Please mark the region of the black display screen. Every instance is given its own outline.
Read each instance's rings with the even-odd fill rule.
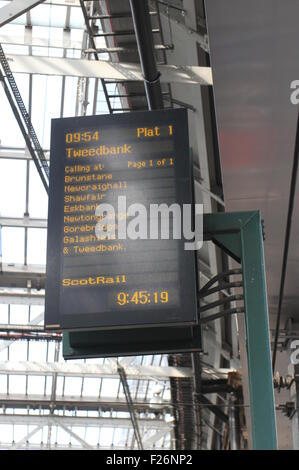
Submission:
[[[166,219],[162,217],[156,223],[151,209],[154,204],[159,213],[160,206],[192,204],[193,185],[192,174],[192,164],[189,152],[187,112],[182,109],[56,119],[52,120],[48,228],[47,269],[45,318],[46,327],[68,329],[117,328],[139,326],[196,324],[197,320],[197,292],[195,252],[184,249],[184,238],[173,238],[174,228],[171,210],[168,224],[170,239],[162,239],[160,230]]]

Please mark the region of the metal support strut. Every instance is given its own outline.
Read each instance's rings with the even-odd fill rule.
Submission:
[[[130,4],[133,20],[141,66],[144,79],[144,83],[149,110],[158,109],[163,109],[163,102],[160,81],[160,73],[157,68],[154,52],[154,48],[148,3],[147,1],[134,0],[130,0]]]
[[[127,403],[133,427],[135,438],[137,442],[138,448],[139,450],[143,450],[142,440],[141,437],[137,419],[132,399],[129,387],[127,380],[127,377],[124,369],[122,366],[118,365],[118,371],[123,388]]]
[[[4,90],[17,121],[26,143],[28,149],[32,157],[43,184],[48,193],[49,167],[44,154],[44,153],[34,129],[31,120],[24,103],[10,68],[2,47],[0,44],[0,62],[5,75],[0,70],[0,79],[3,84]],[[14,98],[14,100],[6,83],[5,79],[7,79]]]

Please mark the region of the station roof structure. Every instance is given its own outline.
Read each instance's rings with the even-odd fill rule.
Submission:
[[[221,434],[228,403],[224,394],[216,393],[201,401],[193,401],[197,381],[225,381],[232,370],[240,365],[236,318],[220,319],[204,326],[205,353],[194,361],[190,354],[141,356],[112,359],[62,360],[62,334],[45,332],[43,328],[47,224],[47,194],[5,92],[5,86],[0,86],[0,215],[1,241],[0,288],[0,448],[58,449],[131,449],[140,447],[139,434],[143,448],[169,449],[178,448],[212,448]],[[49,158],[51,118],[113,113],[147,109],[147,102],[129,1],[111,0],[104,1],[52,0],[41,2],[11,2],[0,0],[0,42],[47,162]],[[224,208],[219,157],[213,112],[207,34],[203,2],[174,0],[164,1],[148,1],[157,66],[161,73],[161,88],[164,107],[187,107],[189,115],[190,146],[194,159],[195,191],[197,201],[204,204],[207,212],[220,211]],[[201,286],[227,266],[226,261],[212,244],[206,243],[199,255]],[[134,405],[128,404],[117,366],[123,366]],[[18,9],[23,3],[23,13],[12,20],[4,17],[13,3]],[[33,6],[25,11],[24,4]]]

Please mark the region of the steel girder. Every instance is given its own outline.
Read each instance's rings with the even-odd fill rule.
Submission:
[[[39,4],[44,2],[44,0],[13,0],[7,5],[1,8],[0,9],[0,27],[1,27],[17,18],[35,6]]]

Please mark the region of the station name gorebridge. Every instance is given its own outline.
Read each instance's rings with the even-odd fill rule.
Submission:
[[[184,326],[197,324],[197,286],[196,251],[202,244],[202,206],[194,204],[193,195],[192,161],[189,150],[187,111],[183,109],[154,111],[57,119],[52,120],[50,167],[45,323],[47,328],[59,328],[69,330],[155,326]]]

